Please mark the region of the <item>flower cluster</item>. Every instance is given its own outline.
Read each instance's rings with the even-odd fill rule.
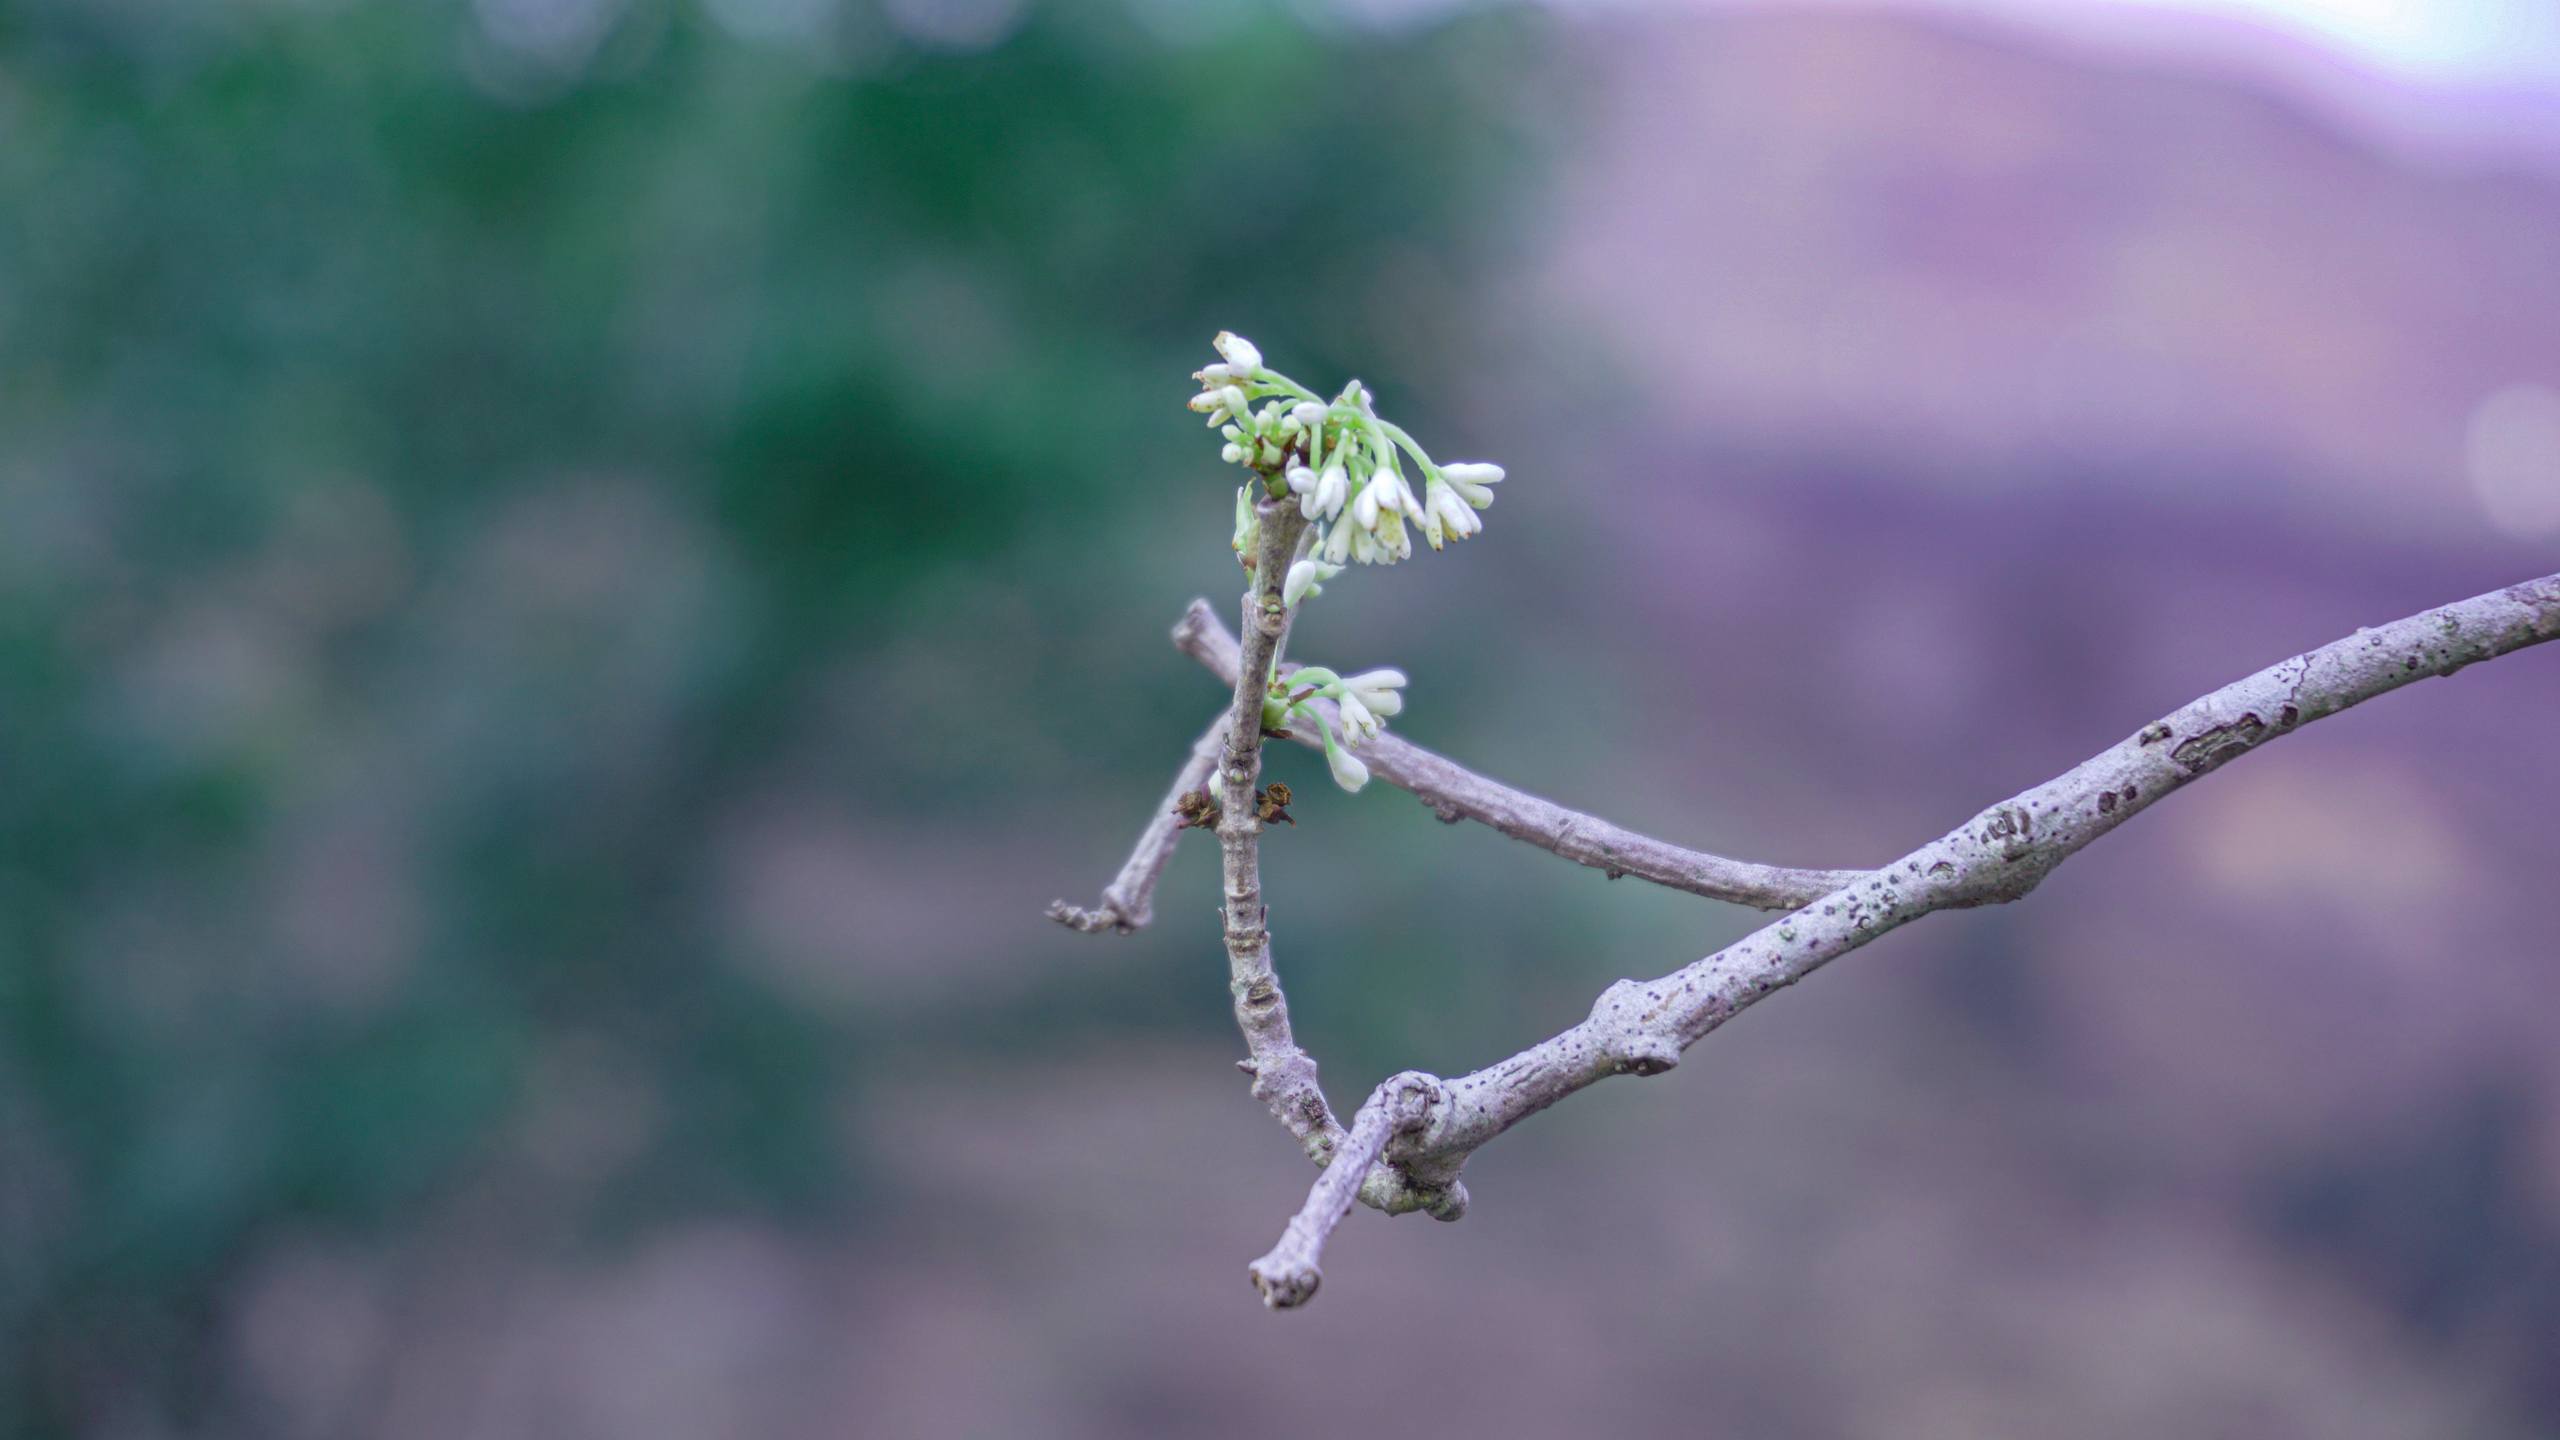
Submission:
[[[1296,719],[1315,723],[1323,738],[1328,765],[1338,786],[1356,793],[1370,778],[1366,764],[1351,752],[1353,747],[1372,741],[1384,727],[1384,720],[1401,712],[1407,676],[1395,668],[1379,668],[1346,677],[1322,666],[1303,666],[1274,681],[1264,703],[1264,728],[1278,731]],[[1333,701],[1343,731],[1338,740],[1325,715],[1310,702],[1319,698]]]
[[[1194,373],[1202,388],[1189,405],[1224,437],[1222,459],[1251,471],[1254,478],[1238,491],[1235,548],[1249,567],[1258,535],[1255,488],[1274,501],[1293,497],[1312,527],[1287,577],[1283,600],[1292,605],[1315,593],[1347,563],[1391,564],[1412,555],[1414,530],[1434,549],[1479,532],[1504,470],[1486,463],[1437,464],[1406,431],[1378,416],[1369,390],[1355,379],[1330,401],[1265,366],[1257,346],[1229,331],[1214,341],[1222,360]]]
[[[1391,564],[1411,556],[1415,531],[1433,548],[1478,533],[1505,472],[1496,464],[1435,462],[1404,429],[1378,417],[1370,390],[1355,379],[1329,401],[1265,365],[1257,346],[1230,331],[1214,340],[1220,359],[1194,374],[1202,389],[1189,403],[1224,440],[1222,459],[1247,470],[1249,479],[1237,492],[1233,546],[1248,569],[1255,564],[1263,503],[1294,503],[1308,524],[1282,585],[1283,604],[1293,607],[1316,594],[1348,564]],[[1346,677],[1321,666],[1307,666],[1271,678],[1261,722],[1266,730],[1284,734],[1292,722],[1316,725],[1334,778],[1344,790],[1357,791],[1368,782],[1368,767],[1352,750],[1377,738],[1386,719],[1401,713],[1406,675],[1386,667]],[[1331,701],[1330,716],[1313,702]]]

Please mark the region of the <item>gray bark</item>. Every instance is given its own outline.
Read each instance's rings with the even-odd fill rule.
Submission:
[[[1834,960],[1932,912],[2022,899],[2069,856],[2186,785],[2312,722],[2409,684],[2560,637],[2560,575],[2553,575],[2375,627],[2294,657],[2185,705],[2062,775],[1982,811],[1958,828],[1698,961],[1654,981],[1622,980],[1605,990],[1584,1021],[1497,1064],[1448,1081],[1411,1071],[1388,1083],[1413,1121],[1384,1135],[1362,1195],[1454,1187],[1465,1158],[1503,1131],[1589,1085],[1618,1074],[1658,1075],[1676,1066],[1683,1051],[1745,1010]],[[1341,1214],[1311,1201],[1281,1245],[1277,1285],[1254,1273],[1268,1305],[1295,1305],[1311,1295],[1322,1241]]]

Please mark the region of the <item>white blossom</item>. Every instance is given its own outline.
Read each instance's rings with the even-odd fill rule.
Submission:
[[[1352,529],[1350,544],[1351,555],[1354,561],[1363,565],[1379,563],[1380,549],[1374,532],[1354,525]]]
[[[1348,482],[1339,467],[1329,467],[1320,475],[1300,465],[1289,470],[1289,483],[1292,491],[1299,495],[1301,513],[1309,520],[1328,519],[1340,513]]]
[[[1493,503],[1494,495],[1488,487],[1501,482],[1506,476],[1502,466],[1486,463],[1460,462],[1442,466],[1440,470],[1441,477],[1472,507],[1479,510],[1487,508]]]
[[[1221,331],[1214,340],[1215,347],[1228,363],[1245,377],[1251,377],[1261,369],[1263,360],[1258,348],[1248,340],[1230,331]]]
[[[1311,558],[1296,561],[1292,566],[1284,584],[1283,603],[1294,606],[1304,599],[1321,593],[1322,583],[1333,578],[1342,568]]]
[[[1478,512],[1490,506],[1505,472],[1497,465],[1474,462],[1437,466],[1408,436],[1378,417],[1371,392],[1358,381],[1349,382],[1331,403],[1312,398],[1294,380],[1266,369],[1258,347],[1232,332],[1220,332],[1214,342],[1220,358],[1194,373],[1203,390],[1187,402],[1222,437],[1222,460],[1286,482],[1280,498],[1312,524],[1313,541],[1303,560],[1292,565],[1285,587],[1291,604],[1302,603],[1346,564],[1395,564],[1412,556],[1416,528],[1432,549],[1482,531]],[[1238,549],[1249,553],[1258,528],[1249,498],[1239,496]],[[1384,709],[1369,697],[1354,702],[1351,719],[1394,714],[1391,694]],[[1419,487],[1405,474],[1403,456],[1408,454],[1421,473]],[[1358,725],[1358,734],[1373,733],[1373,725]],[[1252,399],[1252,391],[1280,392]]]
[[[1330,525],[1321,548],[1322,555],[1330,564],[1341,565],[1349,558],[1356,528],[1337,519]]]
[[[1343,678],[1340,682],[1346,697],[1357,700],[1366,709],[1381,717],[1389,717],[1400,713],[1403,707],[1402,689],[1408,684],[1408,678],[1401,670],[1391,667],[1382,667]]]
[[[1309,516],[1320,515],[1329,519],[1340,515],[1348,497],[1348,482],[1346,473],[1339,461],[1325,468],[1320,476],[1313,496],[1314,507]]]
[[[1329,734],[1325,748],[1327,763],[1337,784],[1347,792],[1357,793],[1368,782],[1369,772],[1365,763],[1344,748],[1333,743]]]
[[[1375,738],[1381,727],[1380,719],[1371,712],[1357,695],[1346,691],[1336,702],[1343,727],[1343,743],[1347,746],[1357,746]]]
[[[1413,552],[1412,541],[1402,514],[1384,514],[1377,535],[1382,563],[1391,564],[1410,557]]]
[[[1426,485],[1426,509],[1437,523],[1436,528],[1444,530],[1450,538],[1468,538],[1480,532],[1483,525],[1481,518],[1459,495],[1453,485],[1434,482]]]

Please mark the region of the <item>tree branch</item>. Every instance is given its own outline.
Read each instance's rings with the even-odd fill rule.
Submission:
[[[1221,743],[1229,728],[1223,711],[1197,741],[1115,879],[1102,892],[1099,904],[1093,909],[1077,907],[1060,898],[1047,909],[1048,917],[1079,932],[1133,933],[1151,923],[1153,892],[1182,835],[1175,806],[1182,795],[1202,788],[1215,770]]]
[[[1243,639],[1216,777],[1220,810],[1216,828],[1222,851],[1222,917],[1235,1015],[1251,1056],[1238,1064],[1253,1077],[1252,1091],[1319,1165],[1332,1156],[1344,1133],[1320,1091],[1315,1062],[1294,1042],[1285,998],[1272,963],[1267,910],[1260,888],[1255,783],[1261,765],[1263,704],[1271,670],[1284,644],[1294,610],[1283,602],[1282,588],[1307,522],[1294,498],[1259,504],[1259,540],[1240,622]]]
[[[1446,824],[1466,818],[1614,877],[1629,875],[1705,897],[1771,910],[1795,909],[1864,877],[1864,871],[1802,869],[1764,865],[1673,845],[1519,791],[1387,732],[1362,745],[1357,752],[1373,776],[1416,795]],[[1194,600],[1173,631],[1176,645],[1230,684],[1237,676],[1238,646],[1203,600]],[[1310,731],[1293,736],[1311,748],[1321,748],[1321,739]]]
[[[1416,1071],[1384,1081],[1361,1108],[1328,1167],[1314,1184],[1302,1210],[1290,1220],[1275,1248],[1249,1266],[1249,1272],[1267,1308],[1293,1308],[1311,1298],[1321,1281],[1319,1254],[1331,1232],[1350,1211],[1366,1176],[1392,1135],[1412,1133],[1426,1123],[1439,1094],[1437,1081]]]
[[[1621,980],[1603,993],[1586,1020],[1509,1059],[1451,1081],[1413,1073],[1398,1078],[1426,1118],[1387,1137],[1373,1175],[1361,1190],[1452,1185],[1467,1155],[1513,1125],[1594,1082],[1618,1074],[1654,1075],[1676,1066],[1681,1052],[1747,1008],[1835,959],[1935,910],[2009,902],[2025,896],[2064,860],[2169,794],[2259,746],[2365,700],[2560,636],[2560,574],[2401,619],[2309,651],[2196,700],[2051,781],[1983,811],[1965,825],[1736,943],[1655,981]],[[1266,1301],[1286,1305],[1291,1289],[1265,1289]],[[1284,1238],[1281,1262],[1297,1253]]]
[[[1864,876],[1864,871],[1807,869],[1763,865],[1672,845],[1506,786],[1391,733],[1382,733],[1358,751],[1373,776],[1416,795],[1446,823],[1469,819],[1617,878],[1630,875],[1698,895],[1764,909],[1793,909]],[[1216,765],[1217,738],[1228,722],[1224,715],[1196,745],[1117,876],[1091,910],[1057,899],[1046,912],[1051,919],[1083,933],[1131,933],[1150,924],[1152,893],[1182,834],[1172,810],[1176,799],[1206,783]],[[1175,644],[1232,687],[1238,675],[1239,644],[1203,600],[1194,600],[1173,630]],[[1321,739],[1310,731],[1292,735],[1309,748],[1321,749]],[[1331,701],[1317,700],[1330,722],[1341,728]]]

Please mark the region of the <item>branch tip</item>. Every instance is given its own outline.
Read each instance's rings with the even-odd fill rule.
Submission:
[[[1194,744],[1166,796],[1148,822],[1119,873],[1104,890],[1099,904],[1090,910],[1058,900],[1047,909],[1047,917],[1081,933],[1130,934],[1151,924],[1153,894],[1184,830],[1183,799],[1203,788],[1215,768],[1218,744],[1228,728],[1224,710]]]
[[[1267,1309],[1280,1310],[1300,1307],[1313,1297],[1321,1283],[1321,1269],[1313,1263],[1290,1264],[1267,1256],[1248,1266],[1251,1279]]]
[[[1053,901],[1045,912],[1047,918],[1080,933],[1106,932],[1125,935],[1140,927],[1121,914],[1108,901],[1093,909],[1078,907],[1062,899]]]

